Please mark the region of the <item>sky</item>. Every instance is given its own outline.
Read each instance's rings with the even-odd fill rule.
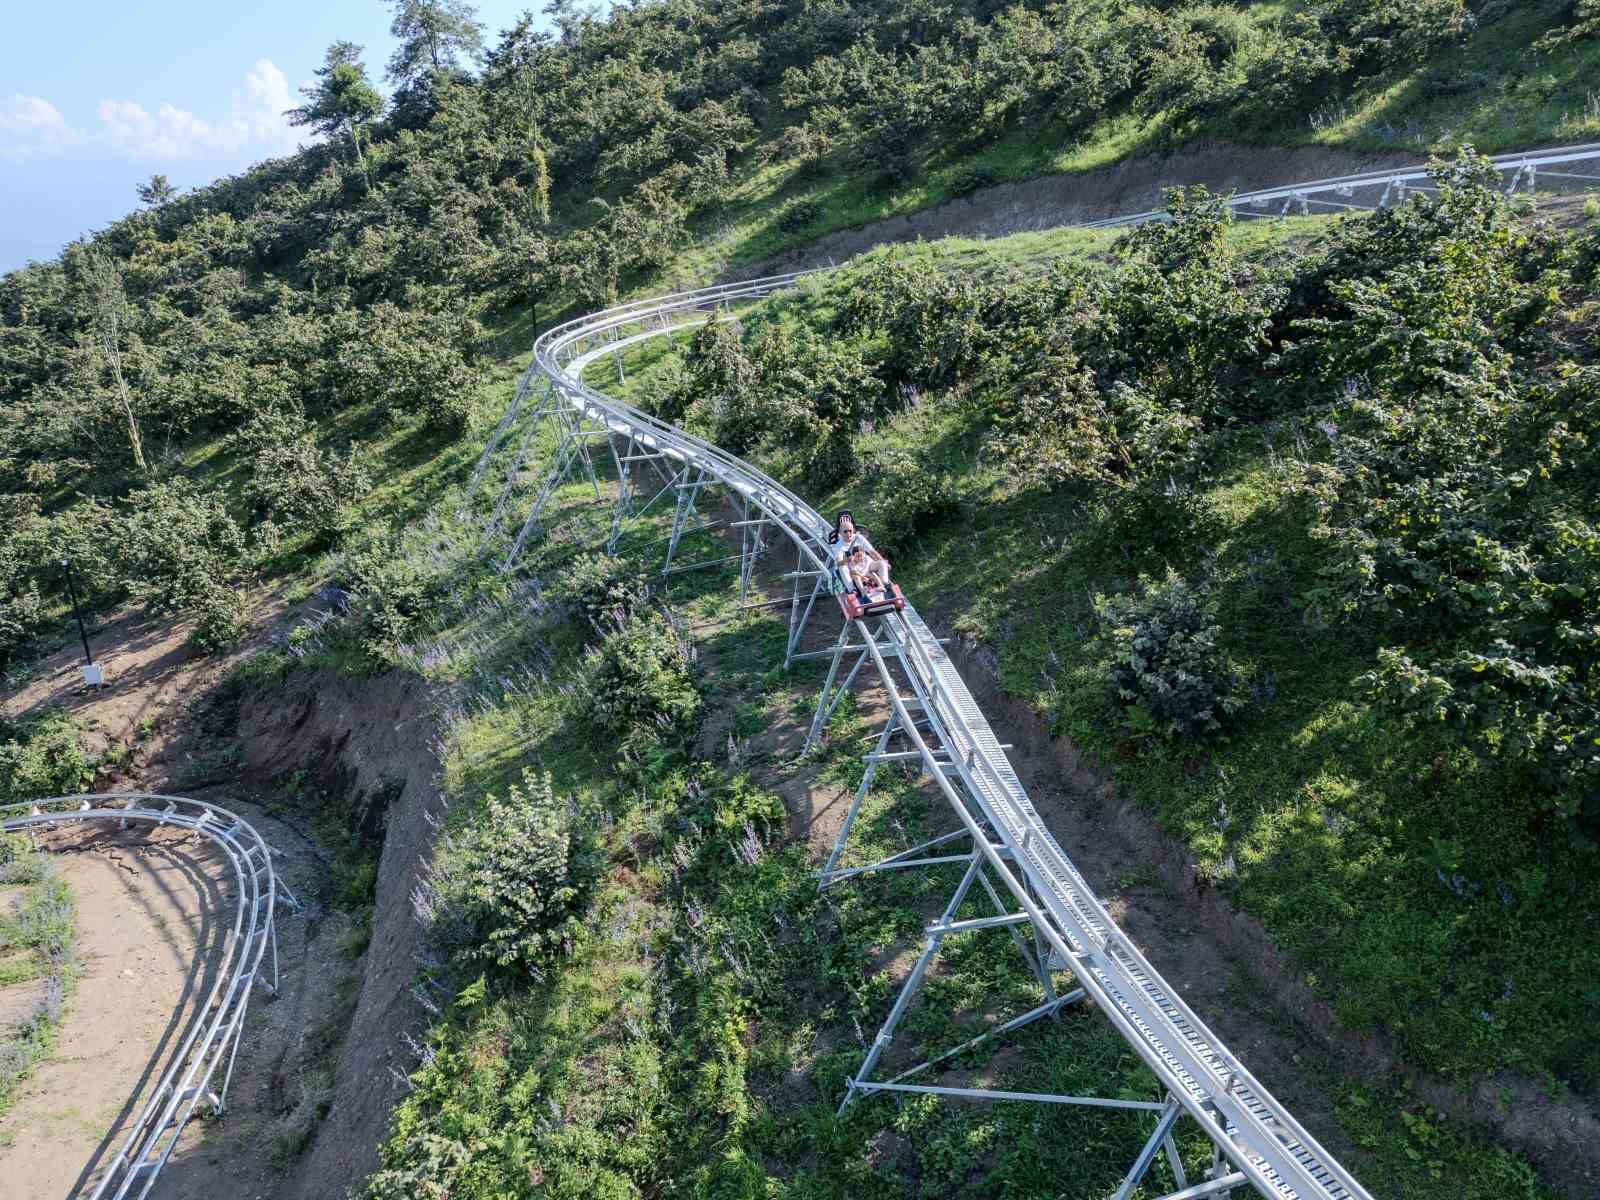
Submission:
[[[365,46],[368,70],[378,85],[395,41],[389,36],[390,8],[379,0],[282,0],[262,5],[195,0],[57,0],[9,6],[0,40],[0,273],[55,256],[72,239],[105,226],[138,206],[135,186],[159,171],[180,188],[196,186],[292,151],[312,135],[287,123],[281,112],[300,103],[299,88],[312,80],[329,43],[342,37]],[[477,7],[489,44],[525,10],[542,8],[543,0],[478,0]]]

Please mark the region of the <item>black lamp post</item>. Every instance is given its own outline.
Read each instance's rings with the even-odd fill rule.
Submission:
[[[64,571],[70,598],[78,627],[87,665],[93,665],[94,661],[88,640],[84,621],[76,592],[70,560],[65,558],[60,561]]]

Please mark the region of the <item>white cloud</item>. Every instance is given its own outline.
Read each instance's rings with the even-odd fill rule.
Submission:
[[[260,58],[246,77],[246,111],[253,114],[250,118],[252,140],[276,153],[289,153],[304,138],[302,132],[289,125],[284,113],[297,105],[297,98],[292,95],[283,72],[269,59]]]
[[[0,104],[0,159],[23,160],[39,155],[55,154],[83,142],[83,134],[70,126],[57,108],[44,98],[14,93]]]
[[[104,99],[95,110],[100,123],[95,139],[129,160],[163,163],[210,156],[227,156],[248,152],[259,157],[290,153],[300,139],[282,114],[294,104],[283,72],[269,58],[258,59],[233,97],[229,115],[215,122],[169,103],[159,104],[153,114],[136,100]]]

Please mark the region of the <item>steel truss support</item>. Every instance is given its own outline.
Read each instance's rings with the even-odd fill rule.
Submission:
[[[802,751],[802,756],[809,753],[868,659],[870,651],[866,619],[846,621],[832,649],[815,655],[827,655],[832,659]],[[878,635],[887,635],[887,640],[875,643],[879,649],[898,656],[901,644],[893,631],[889,617],[885,616],[878,620]],[[859,652],[842,681],[835,687],[843,657],[852,650]],[[853,628],[860,626],[862,640],[854,645],[849,640]],[[812,656],[790,653],[789,660]]]
[[[795,659],[797,648],[818,599],[827,584],[828,577],[825,571],[804,569],[805,557],[803,549],[796,543],[796,569],[788,574],[793,581],[793,587],[784,665],[786,671]],[[808,579],[813,582],[810,592],[802,610],[801,602],[802,582]]]
[[[486,443],[475,466],[474,470],[463,496],[463,507],[475,496],[487,470],[489,462],[517,419],[526,398],[537,387],[541,392],[540,408],[553,388],[548,377],[538,373],[537,363],[531,363],[520,378],[513,399],[506,412]]]
[[[677,483],[677,496],[673,524],[669,536],[662,572],[664,576],[673,572],[673,560],[682,537],[687,533],[692,533],[708,527],[701,519],[698,510],[699,494],[702,488],[709,486],[714,480],[708,480],[703,466],[694,466],[693,479],[689,477],[688,466],[681,474]]]
[[[631,501],[638,495],[630,478],[628,492],[619,496],[613,515],[612,529],[607,545],[607,553],[613,555],[623,533],[636,524],[654,507],[659,500],[680,483],[686,474],[687,468],[681,467],[666,478],[662,487],[642,505],[634,508]]]
[[[984,1043],[1059,1012],[1087,996],[1081,986],[1057,997],[1052,990],[1042,1004],[953,1048],[902,1071],[885,1081],[871,1079],[947,936],[1001,927],[1014,931],[1016,924],[1030,920],[1028,914],[1008,914],[985,877],[983,853],[976,850],[962,857],[968,866],[938,921],[928,926],[924,947],[902,987],[855,1076],[849,1081],[838,1111],[842,1113],[857,1095],[892,1093],[934,1095],[977,1101],[1004,1100],[1159,1113],[1156,1124],[1112,1200],[1126,1200],[1148,1173],[1158,1156],[1165,1153],[1182,1197],[1215,1195],[1233,1186],[1226,1178],[1202,1186],[1200,1191],[1191,1190],[1171,1132],[1185,1111],[1172,1097],[1162,1102],[1105,1097],[917,1084],[906,1081]],[[956,921],[955,917],[974,884],[981,881],[1000,914],[996,917]]]
[[[485,543],[498,529],[504,511],[517,487],[537,435],[551,414],[557,395],[554,385],[546,379],[544,390],[523,433],[508,469],[493,511],[485,524],[483,539]],[[481,461],[486,463],[488,450]]]
[[[737,525],[741,532],[739,603],[741,608],[745,607],[756,562],[767,553],[766,535],[771,522],[769,518],[761,517],[752,518],[752,510],[748,497],[741,497],[741,518]]]
[[[581,466],[599,502],[602,496],[589,447],[589,441],[598,436],[610,438],[609,432],[604,425],[596,425],[558,394],[547,408],[547,414],[563,431],[551,468],[546,474],[536,498],[502,565],[502,571],[508,571],[514,566],[528,538],[538,526],[543,508],[575,467]]]

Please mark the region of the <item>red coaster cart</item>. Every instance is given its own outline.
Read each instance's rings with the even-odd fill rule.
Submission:
[[[866,616],[903,611],[906,601],[898,585],[892,582],[885,588],[875,588],[862,590],[851,589],[840,592],[838,598],[847,620],[858,620]]]

